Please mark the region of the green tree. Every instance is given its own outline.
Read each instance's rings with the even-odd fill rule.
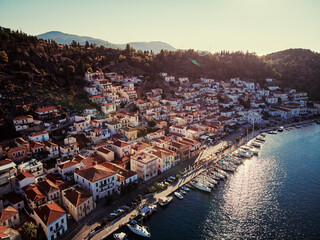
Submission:
[[[3,63],[8,63],[8,58],[7,53],[3,50],[4,51],[0,51],[0,62]]]
[[[19,232],[22,237],[23,235],[23,239],[30,240],[36,239],[37,237],[37,227],[34,223],[30,222],[29,223],[25,223],[22,227]]]
[[[152,128],[156,126],[156,124],[155,120],[152,120],[148,122],[148,126]]]

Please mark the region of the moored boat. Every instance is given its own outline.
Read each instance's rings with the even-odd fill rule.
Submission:
[[[127,235],[123,232],[119,232],[121,233],[114,233],[113,236],[116,240],[126,240],[127,239]]]
[[[134,220],[131,220],[127,225],[130,230],[134,233],[138,235],[143,237],[150,238],[151,236],[151,235],[147,227],[137,224],[138,223]]]
[[[158,204],[159,202],[160,206],[165,206],[173,200],[173,197],[172,196],[169,196],[165,197],[159,198]]]
[[[211,189],[205,185],[201,183],[197,182],[199,183],[195,183],[195,187],[200,190],[207,192],[209,192],[210,194],[211,190]]]
[[[186,186],[182,186],[181,189],[188,192],[191,190]]]
[[[183,198],[182,194],[178,192],[174,192],[174,195],[181,200],[183,199]]]

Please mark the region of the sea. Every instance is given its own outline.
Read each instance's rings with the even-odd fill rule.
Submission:
[[[287,130],[273,135],[267,134],[265,143],[262,145],[259,156],[244,161],[233,174],[229,175],[225,181],[219,183],[211,194],[195,190],[187,193],[182,201],[175,197],[171,203],[165,207],[158,206],[157,212],[142,223],[149,228],[153,240],[176,240],[235,239],[309,239],[320,239],[320,125],[314,124],[297,129]],[[144,239],[131,232],[124,226],[118,232],[123,231],[128,235],[128,239]],[[106,239],[114,239],[110,236]]]

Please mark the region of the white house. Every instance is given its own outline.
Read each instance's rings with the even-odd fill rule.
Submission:
[[[105,103],[101,106],[101,110],[105,115],[109,113],[117,111],[116,110],[116,104],[114,103]]]
[[[114,194],[116,185],[117,173],[101,165],[94,165],[89,167],[74,171],[74,180],[82,186],[85,190],[90,191],[92,195],[94,200],[96,201],[107,196]]]
[[[59,237],[64,234],[67,230],[67,224],[66,211],[61,208],[58,204],[53,201],[50,203],[48,203],[43,206],[35,208],[32,216],[38,225],[41,225],[48,240],[53,240]]]
[[[18,174],[16,178],[18,183],[19,188],[22,189],[22,188],[31,184],[35,183],[35,177],[32,173],[26,172],[20,172],[22,173]]]
[[[38,142],[36,141],[40,142],[49,141],[49,133],[47,131],[43,131],[41,132],[35,132],[29,135],[29,140],[31,141]]]

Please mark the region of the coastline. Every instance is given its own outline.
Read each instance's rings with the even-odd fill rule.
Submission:
[[[100,231],[89,237],[96,240],[105,238],[114,232],[129,221],[131,217],[136,215],[139,213],[138,209],[145,204],[156,204],[161,197],[167,196],[171,194],[183,185],[187,183],[197,176],[204,172],[209,165],[214,166],[223,156],[235,151],[240,147],[248,142],[263,132],[267,132],[279,127],[277,126],[260,129],[253,132],[249,135],[244,137],[236,144],[229,145],[229,147],[222,150],[223,146],[228,143],[224,141],[216,145],[210,147],[202,151],[194,162],[196,166],[191,171],[186,173],[186,175],[182,176],[178,181],[171,185],[165,190],[159,193],[155,193],[151,199],[144,199],[135,210],[116,220],[109,225],[104,228]],[[312,123],[317,121],[319,119],[313,119],[294,123],[283,124],[284,127],[291,127],[296,125],[300,125]]]

